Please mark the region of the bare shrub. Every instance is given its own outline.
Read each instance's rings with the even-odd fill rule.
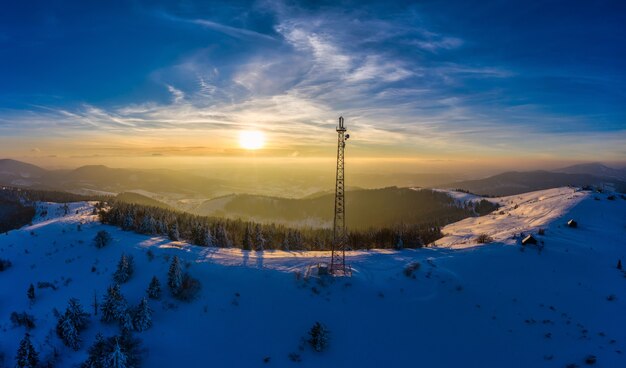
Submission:
[[[94,243],[97,248],[102,248],[110,244],[112,240],[112,238],[110,234],[105,230],[100,230],[96,235],[94,239]]]
[[[14,312],[12,312],[10,318],[12,323],[16,326],[24,326],[29,329],[33,329],[35,326],[34,319],[35,321],[34,316],[31,315],[25,312],[20,313]]]
[[[0,259],[0,272],[4,271],[11,267],[12,265],[12,263],[7,259]]]
[[[192,277],[188,274],[185,274],[183,277],[182,284],[179,291],[175,295],[176,298],[183,301],[191,301],[195,299],[199,293],[201,288],[201,284],[199,280]]]
[[[487,234],[483,233],[476,238],[477,243],[484,244],[493,242],[493,238]]]
[[[421,265],[419,262],[415,261],[408,264],[404,267],[403,272],[404,275],[411,278],[415,278],[415,277],[414,273],[418,270],[420,269]]]
[[[42,282],[38,282],[37,284],[37,288],[39,289],[43,289],[50,288],[56,291],[57,289],[57,287],[53,284],[49,282],[44,281]]]

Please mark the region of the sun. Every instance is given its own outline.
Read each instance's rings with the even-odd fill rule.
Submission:
[[[239,143],[242,148],[249,150],[255,150],[259,149],[263,147],[265,143],[265,137],[263,133],[259,131],[241,131],[239,137]]]

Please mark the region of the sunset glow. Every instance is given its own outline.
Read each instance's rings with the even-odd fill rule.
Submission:
[[[518,4],[507,10],[490,0],[478,10],[465,2],[365,2],[320,4],[274,0],[265,2],[251,1],[177,2],[115,7],[71,1],[60,6],[44,3],[36,9],[15,2],[2,11],[0,27],[0,156],[53,167],[73,167],[90,164],[172,167],[162,159],[202,162],[199,158],[220,159],[256,151],[255,160],[268,158],[302,160],[310,158],[331,159],[336,155],[334,129],[339,114],[345,116],[351,130],[350,155],[353,159],[402,159],[393,161],[404,172],[456,170],[473,173],[482,167],[518,168],[519,162],[528,167],[546,169],[579,162],[598,161],[624,166],[626,139],[622,93],[624,89],[624,26],[618,12],[584,3],[568,4],[568,17],[556,17],[562,6]],[[529,12],[531,27],[517,25],[522,9]],[[368,167],[384,171],[385,164]],[[407,165],[406,160],[425,164]]]
[[[256,150],[264,147],[265,142],[265,138],[262,132],[256,131],[241,131],[239,138],[239,143],[242,148],[249,150]]]

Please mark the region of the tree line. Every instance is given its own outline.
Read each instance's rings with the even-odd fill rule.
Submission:
[[[195,215],[170,209],[133,204],[113,200],[97,204],[100,220],[104,223],[120,227],[124,230],[150,235],[168,236],[172,240],[183,240],[192,244],[202,246],[211,246],[227,248],[231,247],[258,251],[279,249],[287,251],[292,250],[331,250],[333,238],[332,230],[315,228],[292,228],[277,224],[262,224],[248,221],[225,219]],[[391,227],[371,228],[364,230],[350,230],[347,235],[347,245],[349,249],[420,248],[442,237],[441,226],[446,224],[432,223],[419,225],[401,224]]]

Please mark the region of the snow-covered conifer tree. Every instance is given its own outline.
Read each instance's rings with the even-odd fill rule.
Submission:
[[[282,250],[287,251],[289,251],[289,245],[291,241],[291,231],[289,231],[285,236],[281,245]]]
[[[30,336],[27,332],[24,337],[21,341],[17,352],[16,361],[16,367],[23,368],[35,368],[38,366],[39,362],[38,354],[35,350],[30,340]]]
[[[151,281],[147,290],[147,294],[149,298],[154,299],[160,299],[161,293],[161,286],[159,281],[157,277],[155,276],[154,275]]]
[[[323,246],[323,242],[320,238],[319,236],[315,238],[313,248],[314,246],[314,250],[322,250]]]
[[[97,248],[102,248],[106,246],[110,243],[112,239],[109,233],[105,230],[102,230],[98,232],[94,238],[94,243]]]
[[[88,358],[81,366],[83,368],[103,368],[103,361],[106,355],[106,342],[103,335],[101,333],[97,333],[94,344],[89,348],[88,353],[89,353]]]
[[[130,311],[127,309],[120,314],[119,322],[122,333],[130,333],[134,328],[133,322],[133,318]]]
[[[134,261],[132,256],[127,256],[126,254],[122,254],[119,262],[118,263],[117,269],[114,275],[114,281],[117,283],[124,283],[129,280],[132,275],[134,271]]]
[[[152,311],[149,306],[147,299],[144,297],[141,301],[137,308],[133,317],[133,325],[135,330],[140,332],[146,330],[152,326]]]
[[[299,231],[295,230],[294,233],[294,248],[297,249],[303,249],[304,247],[304,241],[302,235],[303,234]]]
[[[209,227],[208,226],[205,230],[204,235],[204,239],[203,244],[206,246],[210,247],[214,246],[214,242],[213,237],[211,231]]]
[[[174,256],[171,263],[168,274],[168,285],[172,293],[176,295],[180,292],[182,285],[183,280],[183,276],[180,264],[179,258],[176,256]]]
[[[145,214],[140,228],[140,232],[146,234],[151,234],[151,235],[156,233],[156,223],[154,219],[151,215],[147,214]]]
[[[118,341],[116,341],[112,352],[107,355],[103,361],[103,368],[128,368],[127,361],[128,359],[126,354],[122,350]]]
[[[135,225],[134,217],[133,212],[132,214],[129,210],[125,216],[122,225],[122,229],[127,231],[133,229]]]
[[[395,249],[400,250],[404,248],[404,243],[401,234],[398,233],[396,237]]]
[[[243,240],[242,249],[245,250],[251,250],[253,246],[252,241],[252,236],[249,224],[245,229]]]
[[[81,340],[78,333],[86,327],[88,320],[88,314],[83,311],[82,307],[77,299],[71,298],[69,301],[68,306],[64,314],[58,319],[56,330],[58,335],[65,345],[75,350],[79,349]]]
[[[173,241],[178,241],[180,237],[178,227],[178,225],[175,221],[170,227],[168,235],[169,239]]]
[[[192,224],[191,225],[191,238],[190,240],[192,244],[200,245],[204,245],[204,231],[203,226],[201,226],[197,221]]]
[[[223,223],[221,223],[217,225],[216,234],[216,240],[217,244],[215,244],[219,247],[227,248],[232,246],[231,242],[228,236],[228,234]]]
[[[258,251],[263,251],[265,247],[265,239],[262,232],[261,227],[258,223],[255,229],[255,242],[254,240],[255,246],[255,250]]]
[[[80,331],[87,327],[88,320],[89,314],[84,311],[78,299],[74,298],[70,298],[67,309],[66,308],[66,313],[70,318],[78,331]]]
[[[162,219],[160,219],[156,221],[156,223],[157,233],[161,235],[168,235],[167,227]]]
[[[121,293],[119,285],[115,283],[115,285],[109,287],[108,289],[101,307],[102,315],[101,321],[106,322],[118,321],[126,310],[127,308],[127,304],[125,299]]]
[[[310,337],[308,341],[315,351],[320,352],[324,350],[327,347],[329,338],[329,332],[320,322],[316,322],[309,332]]]
[[[60,317],[57,323],[57,333],[65,345],[71,348],[76,351],[80,348],[80,340],[78,331],[70,316],[67,312]]]

